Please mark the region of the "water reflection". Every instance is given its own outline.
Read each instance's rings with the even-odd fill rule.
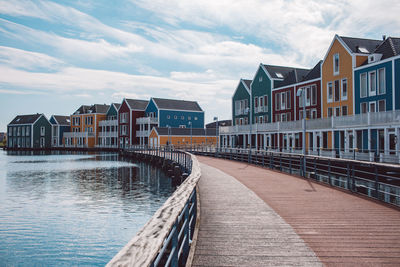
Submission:
[[[117,154],[53,154],[33,155],[27,152],[6,154],[0,152],[0,264],[11,265],[103,265],[111,259],[116,252],[126,244],[173,192],[171,181],[160,171],[145,163],[120,161]]]

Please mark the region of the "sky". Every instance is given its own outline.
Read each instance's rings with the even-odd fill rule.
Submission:
[[[0,131],[6,131],[6,125],[18,114],[44,113],[49,119],[51,115],[70,115],[83,104],[121,103],[123,98],[147,99],[157,97],[198,101],[205,112],[206,122],[211,122],[215,116],[221,119],[231,119],[231,98],[241,78],[252,79],[260,63],[286,66],[312,68],[324,56],[335,34],[362,38],[381,39],[382,35],[400,37],[400,2],[396,0],[354,0],[350,1],[336,0],[200,0],[194,1],[172,0],[133,0],[105,1],[101,0],[75,1],[24,1],[0,0]]]

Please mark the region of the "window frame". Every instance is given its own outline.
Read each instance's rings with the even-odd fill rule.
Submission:
[[[378,100],[377,103],[377,108],[378,112],[385,112],[386,110],[386,99],[380,99],[382,100]],[[383,102],[384,104],[384,109],[382,110],[380,110],[381,105],[379,104]]]
[[[382,95],[386,93],[386,73],[385,68],[379,68],[377,71],[377,93],[378,95]],[[381,76],[380,72],[382,71],[383,75],[383,89],[381,93],[380,79],[381,81]]]
[[[333,74],[335,75],[339,75],[340,71],[340,60],[339,53],[335,53],[333,56]],[[337,60],[337,66],[336,65],[336,58]],[[337,68],[336,70],[336,66]]]
[[[334,98],[333,86],[333,82],[331,81],[327,83],[327,103],[332,103]]]
[[[368,90],[369,96],[376,96],[377,88],[377,83],[376,85],[377,79],[377,77],[376,70],[368,72],[368,78],[369,76],[368,83]],[[375,82],[373,83],[372,79],[371,77],[373,73],[375,77]],[[374,83],[375,90],[373,92],[372,90],[372,86],[370,85],[373,85]]]
[[[348,98],[348,85],[347,78],[343,78],[341,81],[341,100],[347,100]],[[346,88],[346,95],[344,95],[345,90],[343,89]],[[345,84],[346,86],[343,85]]]
[[[360,74],[360,98],[363,98],[368,97],[368,90],[369,92],[368,83],[368,73],[366,72]],[[365,77],[365,83],[363,83],[363,77]],[[363,91],[363,84],[365,85]],[[363,92],[364,90],[365,94],[363,96]]]
[[[368,105],[370,114],[372,112],[377,112],[376,111],[376,107],[377,109],[376,102],[377,101],[370,101]],[[374,110],[372,111],[371,108],[372,105],[374,105]]]

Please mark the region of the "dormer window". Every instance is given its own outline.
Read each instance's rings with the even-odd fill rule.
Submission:
[[[364,47],[359,47],[358,50],[362,53],[369,53],[369,51]]]
[[[284,78],[282,74],[283,73],[276,73],[276,76],[279,78]]]
[[[334,54],[333,59],[333,67],[334,75],[338,75],[339,73],[339,54],[337,53],[338,54]]]

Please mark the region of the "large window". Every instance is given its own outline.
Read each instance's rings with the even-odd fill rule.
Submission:
[[[327,102],[333,102],[333,86],[332,82],[328,82],[327,87],[327,98],[328,96]]]
[[[287,109],[290,109],[291,107],[291,95],[290,91],[286,91],[286,99],[287,97],[286,103]]]
[[[316,105],[317,103],[317,89],[316,85],[312,85],[311,88],[311,95],[312,93],[311,100],[311,105]]]
[[[334,87],[335,91],[335,102],[341,101],[340,100],[340,87],[339,80],[335,80],[334,82],[335,88]]]
[[[286,108],[286,94],[287,93],[284,92],[280,93],[281,99],[281,110],[285,110]]]
[[[334,75],[338,75],[339,73],[339,54],[334,54],[333,59],[333,65]]]
[[[305,90],[306,94],[306,106],[310,106],[311,102],[311,87],[306,87],[306,92]]]
[[[362,73],[360,76],[360,96],[361,98],[366,97],[367,97],[367,75],[366,73]]]
[[[347,79],[342,79],[342,100],[347,100]]]
[[[378,94],[384,94],[386,92],[385,81],[385,70],[386,69],[382,68],[378,70]]]
[[[376,72],[374,71],[370,72],[369,73],[369,96],[372,96],[376,95]]]
[[[275,95],[275,106],[276,104],[275,108],[278,112],[280,109],[280,94],[278,93],[276,94]]]

